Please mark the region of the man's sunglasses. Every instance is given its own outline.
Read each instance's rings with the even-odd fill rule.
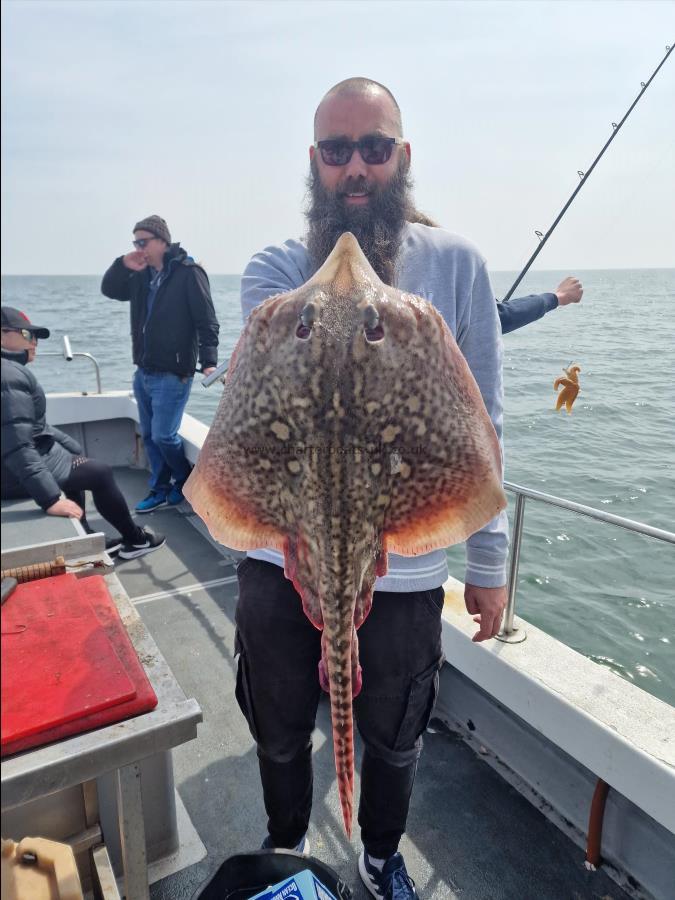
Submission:
[[[28,329],[18,328],[3,328],[2,331],[6,333],[17,333],[21,335],[25,340],[37,344],[38,339],[33,332]]]
[[[144,249],[149,242],[153,240],[157,240],[157,237],[154,236],[149,238],[136,239],[132,241],[134,247],[138,249]]]
[[[346,166],[350,161],[355,149],[358,149],[364,163],[368,165],[380,165],[385,163],[390,159],[395,145],[401,145],[405,142],[400,138],[373,136],[361,137],[358,141],[350,141],[346,139],[330,139],[314,142],[314,148],[319,150],[323,163],[328,166]]]

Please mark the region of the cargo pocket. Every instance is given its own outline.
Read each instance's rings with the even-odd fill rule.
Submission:
[[[242,648],[238,633],[235,636],[235,655],[238,655],[238,662],[235,693],[236,700],[243,714],[247,721],[252,736],[255,741],[259,743],[259,730],[256,723],[254,709],[251,696],[249,671],[247,658]]]
[[[425,731],[431,717],[438,692],[439,682],[439,669],[442,662],[442,656],[421,673],[412,677],[409,689],[405,710],[393,748],[395,752],[407,751],[413,748],[421,734]]]

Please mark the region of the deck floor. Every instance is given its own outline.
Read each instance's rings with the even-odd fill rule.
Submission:
[[[232,854],[258,849],[266,833],[266,818],[262,802],[254,743],[234,698],[234,617],[237,591],[234,553],[214,546],[196,526],[187,503],[177,508],[164,508],[138,519],[167,537],[167,547],[142,559],[118,562],[115,570],[187,696],[196,698],[205,714],[196,740],[173,750],[176,788],[208,852],[205,860],[151,886],[151,900],[186,900]],[[628,897],[603,871],[587,872],[582,861],[584,853],[454,734],[428,732],[416,780],[406,835],[401,846],[409,870],[424,900],[620,900]],[[328,701],[320,704],[315,737],[315,782],[313,815],[309,835],[313,855],[333,867],[353,889],[355,900],[370,898],[358,879],[356,863],[360,845],[357,827],[350,843],[344,834],[335,782]],[[131,506],[146,493],[146,473],[124,469],[115,472]],[[3,503],[3,524],[11,522],[11,531],[37,521],[32,503]],[[3,547],[52,538],[51,532],[37,539],[31,531],[30,539],[3,538]],[[95,528],[100,522],[92,509],[88,520]],[[47,516],[41,522],[54,529]]]

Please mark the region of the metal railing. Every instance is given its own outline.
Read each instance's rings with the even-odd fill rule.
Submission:
[[[512,534],[508,586],[508,594],[503,627],[496,639],[506,642],[515,643],[524,641],[526,637],[525,630],[514,623],[518,574],[526,498],[534,500],[639,534],[675,545],[675,533],[612,514],[572,501],[505,481],[504,489],[516,495]],[[68,363],[75,357],[84,357],[91,360],[95,368],[97,384],[97,393],[102,393],[99,363],[91,354],[84,352],[72,352],[68,335],[63,335],[63,352],[41,352],[40,356],[63,356]],[[215,371],[201,381],[206,389],[218,380],[222,380],[229,364],[229,359],[218,366]]]
[[[59,356],[64,358],[67,362],[71,362],[75,357],[86,358],[92,362],[95,368],[96,381],[97,385],[97,393],[102,394],[100,368],[98,363],[94,356],[86,352],[73,352],[68,335],[63,335],[62,341],[63,343],[63,348],[61,352],[53,351],[40,351],[39,357],[52,356]]]
[[[516,593],[526,497],[549,505],[563,509],[652,538],[670,543],[675,545],[675,533],[615,515],[581,504],[508,482],[504,482],[504,489],[516,495],[511,545],[510,565],[508,584],[508,597],[503,627],[497,639],[507,642],[515,643],[525,640],[524,629],[518,627],[514,623]]]

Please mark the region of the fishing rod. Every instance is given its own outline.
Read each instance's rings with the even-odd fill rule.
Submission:
[[[673,50],[673,45],[666,45],[666,54],[652,74],[647,82],[641,82],[641,90],[619,123],[612,122],[612,133],[586,173],[578,171],[580,182],[546,233],[535,231],[535,235],[539,238],[540,243],[501,302],[507,301],[512,295],[545,245],[557,226],[611,143],[617,135],[619,131]]]
[[[641,91],[619,123],[612,123],[613,132],[586,173],[578,171],[581,181],[566,203],[545,235],[538,231],[534,232],[541,241],[536,250],[532,255],[504,298],[501,302],[508,300],[518,286],[541,251],[573,201],[589,177],[595,167],[633,110],[672,51],[674,45],[666,45],[666,54],[647,82],[641,82]],[[223,378],[229,365],[229,359],[222,363],[209,375],[202,379],[203,387],[208,388],[218,380]]]

